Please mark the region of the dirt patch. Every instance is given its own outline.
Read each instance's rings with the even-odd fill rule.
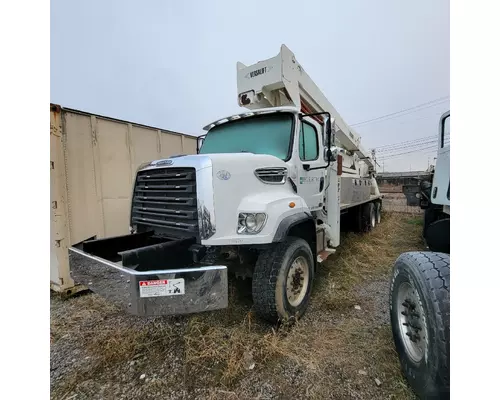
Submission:
[[[401,252],[422,249],[421,227],[414,217],[391,213],[383,215],[382,224],[366,235],[346,234],[337,253],[319,268],[310,307],[302,320],[292,327],[277,328],[262,322],[252,313],[250,282],[231,281],[229,309],[190,316],[143,318],[126,315],[94,294],[85,295],[64,301],[52,294],[51,301],[51,399],[58,399],[242,399],[323,399],[327,398],[382,399],[414,399],[402,376],[393,344],[387,308],[388,284],[393,263]]]

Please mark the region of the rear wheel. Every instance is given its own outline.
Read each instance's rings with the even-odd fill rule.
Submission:
[[[308,305],[314,277],[314,260],[312,252],[307,242],[301,238],[289,237],[285,242],[277,244],[261,253],[258,258],[252,280],[252,293],[255,312],[262,318],[272,322],[299,319],[304,313]]]
[[[370,230],[375,228],[377,222],[376,217],[376,207],[374,203],[370,203],[369,205],[370,211],[369,210],[370,216]]]
[[[380,201],[379,201],[375,203],[375,209],[376,223],[377,225],[380,224],[381,220],[381,211],[382,205]]]
[[[370,203],[366,203],[360,206],[361,208],[361,231],[364,232],[369,232],[375,227],[376,223],[375,209],[374,205],[371,201]]]
[[[390,314],[394,341],[403,372],[410,385],[420,398],[426,398],[449,399],[449,385],[450,339],[449,332],[450,310],[450,278],[449,255],[443,253],[421,252],[410,252],[402,254],[396,261],[390,292]]]

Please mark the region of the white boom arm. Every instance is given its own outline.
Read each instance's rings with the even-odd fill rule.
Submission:
[[[370,170],[375,170],[375,163],[368,152],[364,150],[360,144],[360,136],[351,128],[347,125],[333,106],[296,60],[294,55],[286,46],[282,44],[280,52],[277,56],[257,63],[250,66],[246,66],[238,61],[237,66],[237,84],[239,105],[251,109],[292,105],[305,113],[329,112],[333,121],[332,129],[335,134],[336,142],[346,150],[354,152],[360,159],[367,163]]]

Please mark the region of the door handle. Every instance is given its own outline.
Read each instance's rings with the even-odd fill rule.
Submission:
[[[324,186],[324,177],[321,177],[320,180],[320,185],[319,192],[321,192],[323,190]]]

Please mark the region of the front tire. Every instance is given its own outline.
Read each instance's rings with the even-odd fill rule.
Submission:
[[[252,293],[255,311],[258,316],[272,323],[298,319],[305,313],[309,302],[314,276],[314,258],[310,247],[304,239],[289,236],[284,242],[276,244],[259,254],[252,280]]]
[[[392,330],[396,349],[399,357],[402,370],[410,385],[420,398],[449,399],[449,379],[450,345],[449,325],[450,317],[450,266],[448,254],[427,252],[410,252],[401,254],[396,261],[390,292],[390,311]]]

